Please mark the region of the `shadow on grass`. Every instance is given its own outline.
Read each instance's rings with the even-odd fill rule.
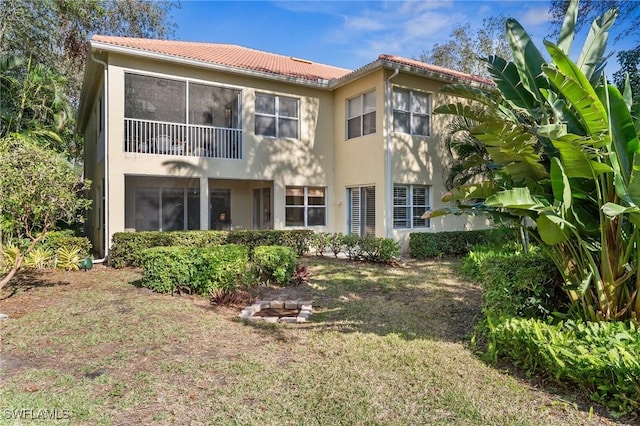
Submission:
[[[481,289],[475,285],[460,281],[454,272],[455,263],[451,261],[415,262],[403,267],[393,267],[340,260],[325,259],[321,261],[307,258],[312,272],[310,284],[292,289],[284,288],[267,291],[261,296],[268,299],[285,298],[313,301],[314,313],[308,323],[294,325],[303,328],[350,333],[358,332],[385,335],[395,334],[405,339],[428,339],[452,342],[468,342],[481,311]],[[252,327],[270,333],[278,333],[279,327],[267,327],[258,323],[250,323]]]
[[[3,292],[8,291],[7,295],[0,297],[0,301],[9,299],[20,292],[25,292],[37,289],[50,287],[65,286],[69,285],[71,282],[64,280],[53,280],[48,277],[47,276],[48,271],[22,270],[15,275],[7,285],[3,288]]]

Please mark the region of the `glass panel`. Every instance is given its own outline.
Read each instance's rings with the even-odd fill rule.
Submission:
[[[276,137],[276,121],[275,117],[261,116],[255,115],[255,134],[257,135],[272,136]]]
[[[412,105],[412,112],[419,114],[429,114],[429,95],[422,93],[413,92]]]
[[[126,73],[125,78],[125,117],[129,118],[179,123],[186,123],[186,83],[181,81]]]
[[[373,91],[363,94],[364,111],[365,115],[367,113],[374,112],[376,109],[376,102],[375,91]]]
[[[187,230],[196,230],[200,229],[200,193],[199,189],[195,189],[189,188],[187,191]]]
[[[279,118],[279,137],[288,138],[298,138],[298,119],[291,119]]]
[[[426,209],[423,207],[414,207],[413,210],[413,224],[412,222],[413,227],[423,227],[428,226],[427,224],[427,220],[423,219],[421,219],[421,216],[425,213]]]
[[[308,221],[307,226],[325,226],[325,207],[308,207]]]
[[[347,137],[348,139],[356,137],[361,136],[361,118],[363,118],[359,116],[348,120],[348,132]]]
[[[279,97],[279,115],[285,117],[298,118],[298,103],[297,99],[291,98]]]
[[[410,125],[409,127],[410,114],[405,112],[394,111],[393,115],[394,127],[394,131],[404,133],[410,133]]]
[[[363,135],[371,134],[376,132],[376,114],[375,112],[376,111],[363,115]]]
[[[158,231],[160,227],[159,217],[160,213],[160,190],[157,188],[136,188],[135,195],[135,227],[136,231]]]
[[[304,206],[304,188],[292,187],[287,187],[286,190],[286,198],[285,202],[287,206]]]
[[[429,135],[429,116],[417,115],[412,116],[412,134],[419,135]]]
[[[408,216],[409,208],[405,207],[393,207],[393,224],[394,228],[405,228],[409,227],[409,221]]]
[[[408,203],[408,187],[406,186],[394,186],[394,205],[397,206],[406,206]]]
[[[358,97],[357,98],[351,99],[346,102],[348,102],[347,115],[348,118],[351,118],[362,115],[362,106],[361,99],[362,98]]]
[[[216,188],[211,190],[210,191],[210,229],[217,230],[229,230],[231,223],[230,198],[230,189],[224,189]]]
[[[324,188],[309,188],[308,191],[308,204],[311,205],[317,205],[324,206],[325,204],[324,192]]]
[[[421,206],[423,207],[427,205],[428,192],[426,187],[413,187],[413,205],[416,206]]]
[[[255,103],[255,112],[265,114],[275,115],[276,110],[275,107],[275,96],[260,94],[256,94]]]
[[[398,89],[394,89],[393,94],[393,110],[409,111],[409,91],[405,90]]]
[[[180,230],[184,230],[184,190],[181,188],[163,188],[162,193],[162,231]]]
[[[304,207],[286,207],[286,213],[285,211],[286,216],[285,225],[288,226],[304,226]]]
[[[222,111],[218,105],[220,101],[215,98],[215,87],[199,84],[189,83],[189,122],[192,124],[199,125],[214,126],[214,117],[221,115]]]

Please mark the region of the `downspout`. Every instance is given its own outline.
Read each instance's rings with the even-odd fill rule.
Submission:
[[[104,106],[103,110],[104,118],[104,169],[104,181],[103,196],[105,200],[104,213],[104,234],[103,238],[104,248],[104,258],[92,260],[94,264],[104,263],[108,256],[109,246],[109,199],[108,195],[109,181],[109,171],[108,142],[108,131],[109,127],[108,120],[109,115],[108,88],[108,67],[107,63],[96,58],[93,51],[91,51],[90,57],[95,62],[102,65],[104,70],[103,87]]]
[[[392,121],[392,115],[393,111],[392,106],[392,89],[391,80],[399,74],[399,68],[396,68],[393,74],[386,79],[386,85],[385,89],[386,93],[386,135],[385,158],[385,181],[387,189],[385,193],[385,206],[386,228],[386,237],[391,239],[392,227],[392,207],[393,199],[392,164],[391,147],[392,129],[391,131]]]

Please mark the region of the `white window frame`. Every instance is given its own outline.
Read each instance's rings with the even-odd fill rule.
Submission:
[[[432,114],[432,98],[430,93],[421,91],[417,91],[409,89],[405,89],[400,87],[394,87],[393,90],[393,127],[394,125],[393,131],[396,133],[410,134],[416,136],[431,136]],[[426,96],[428,100],[428,110],[426,114],[414,111],[415,97],[416,94]],[[396,129],[395,122],[395,113],[408,114],[409,118],[409,133],[401,129]],[[414,117],[427,117],[428,121],[427,132],[426,134],[416,132],[413,125],[414,121]],[[407,92],[409,95],[409,101],[408,110],[400,109],[398,105],[395,102],[395,94],[399,92]]]
[[[365,136],[371,134],[375,134],[377,131],[377,112],[376,103],[377,101],[375,97],[376,93],[375,89],[363,93],[359,95],[346,100],[345,109],[345,137],[347,140]],[[359,133],[349,136],[349,122],[356,118],[360,119]],[[374,98],[373,110],[365,111],[365,104],[364,100],[366,96],[373,94]],[[365,117],[373,112],[373,129],[365,133]],[[359,102],[360,110],[359,114],[350,115],[350,102]]]
[[[327,188],[320,186],[285,186],[285,227],[327,227]],[[303,209],[303,215],[304,225],[291,225],[287,224],[286,211],[289,208]],[[287,189],[303,189],[303,204],[287,204],[286,200],[287,196]],[[321,208],[324,210],[323,221],[323,225],[309,225],[309,208]],[[309,204],[309,190],[318,190],[319,189],[323,190],[324,205]]]
[[[428,185],[398,184],[393,184],[393,216],[392,221],[394,229],[406,229],[431,228],[430,219],[422,219],[420,218],[425,211],[430,210],[431,202],[432,186]],[[425,205],[414,203],[414,193],[416,189],[422,189],[426,190]],[[396,188],[404,188],[407,190],[405,200],[402,204],[398,197],[396,197]],[[396,208],[405,208],[408,216],[400,218],[396,216]],[[416,225],[415,221],[424,221],[422,225]],[[403,224],[398,223],[402,220]]]
[[[300,99],[295,97],[277,95],[268,93],[256,92],[255,96],[257,100],[259,96],[273,98],[275,103],[275,107],[274,114],[270,114],[257,111],[257,101],[254,104],[254,111],[255,117],[269,117],[274,119],[275,123],[275,135],[266,135],[257,132],[254,124],[254,133],[259,136],[278,138],[291,139],[298,140],[300,137]],[[294,121],[296,122],[296,133],[295,137],[287,136],[280,136],[280,119],[284,119]],[[296,116],[294,117],[283,115],[280,109],[280,99],[285,99],[296,102]]]

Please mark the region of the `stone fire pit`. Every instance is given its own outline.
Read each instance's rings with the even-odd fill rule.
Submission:
[[[272,301],[259,301],[244,309],[239,315],[240,319],[251,321],[262,321],[272,323],[299,323],[306,322],[312,313],[312,303],[308,301],[293,301],[289,300],[285,301],[276,300]]]

